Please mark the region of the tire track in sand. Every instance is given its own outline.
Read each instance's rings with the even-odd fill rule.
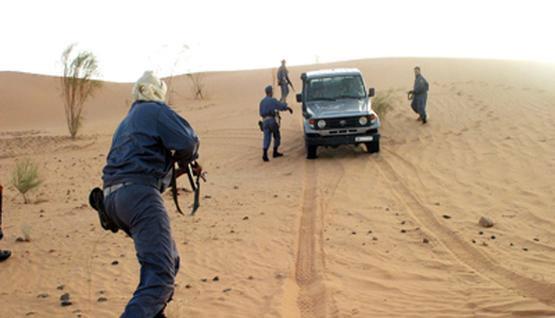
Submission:
[[[333,317],[337,316],[337,311],[333,300],[329,292],[326,288],[324,277],[324,261],[322,224],[323,216],[323,201],[319,192],[318,187],[316,162],[305,162],[305,174],[301,220],[299,230],[297,255],[295,266],[295,280],[299,290],[297,300],[297,304],[301,317]]]
[[[441,224],[435,216],[433,211],[421,203],[420,199],[403,183],[402,179],[395,171],[389,162],[381,156],[375,158],[378,169],[390,185],[393,192],[408,209],[410,214],[424,227],[437,238],[440,243],[445,246],[450,253],[462,264],[472,269],[478,273],[504,287],[515,291],[524,296],[534,298],[547,305],[555,306],[555,284],[544,282],[534,280],[507,269],[463,240],[459,235],[447,227]]]

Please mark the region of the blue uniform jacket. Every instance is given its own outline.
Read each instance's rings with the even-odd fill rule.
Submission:
[[[263,98],[261,102],[260,101],[259,113],[262,118],[269,117],[274,117],[276,113],[276,111],[283,111],[287,110],[287,104],[279,102],[278,100],[272,97],[266,96],[267,97]]]
[[[421,75],[420,74],[415,77],[414,87],[413,88],[413,92],[415,96],[424,94],[428,94],[427,93],[429,89],[429,85],[425,78]]]
[[[168,175],[172,164],[172,151],[180,151],[190,157],[191,161],[197,159],[198,155],[199,139],[190,124],[164,103],[154,102],[137,101],[132,106],[129,112],[117,129],[113,137],[111,148],[107,158],[107,163],[103,170],[103,181],[105,187],[123,182],[127,182],[150,185],[157,187],[161,187],[161,180]]]

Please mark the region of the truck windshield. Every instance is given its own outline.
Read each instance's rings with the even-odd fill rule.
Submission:
[[[306,87],[306,101],[327,100],[333,101],[339,99],[359,99],[367,97],[361,77],[356,75],[346,75],[344,76],[339,76],[316,78],[309,80]]]

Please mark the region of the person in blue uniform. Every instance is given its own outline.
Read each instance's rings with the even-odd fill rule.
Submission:
[[[279,111],[289,111],[292,115],[293,111],[286,103],[283,103],[273,97],[273,87],[270,85],[265,88],[266,97],[261,100],[259,108],[259,114],[262,119],[262,128],[264,136],[263,139],[263,161],[267,162],[269,161],[268,152],[272,139],[274,139],[273,146],[273,156],[275,159],[284,155],[278,151],[278,149],[281,143],[280,124],[277,118]]]
[[[0,240],[2,240],[4,235],[2,229],[2,212],[3,212],[2,208],[2,204],[3,188],[1,184],[0,187]],[[11,255],[11,251],[7,250],[0,250],[0,262],[2,262],[8,259]]]
[[[118,227],[130,235],[134,242],[137,257],[141,267],[139,285],[121,317],[128,318],[140,318],[165,317],[164,310],[173,295],[180,260],[176,246],[171,234],[170,221],[160,193],[168,186],[168,176],[175,161],[181,166],[193,165],[195,174],[199,175],[203,170],[197,162],[199,145],[199,138],[189,123],[165,103],[167,88],[165,83],[149,72],[145,72],[141,78],[135,83],[132,94],[133,102],[131,109],[115,131],[106,164],[103,170],[104,202],[107,214]]]
[[[413,90],[409,91],[409,96],[412,95],[412,99],[411,106],[415,113],[419,114],[418,120],[425,124],[426,124],[428,119],[426,111],[427,96],[429,88],[429,85],[425,78],[422,76],[420,67],[416,66],[414,69],[415,75],[415,80]]]
[[[292,83],[288,76],[289,72],[286,66],[286,60],[282,60],[281,62],[281,66],[278,68],[277,77],[278,84],[280,88],[281,92],[280,102],[285,103],[287,103],[287,99],[289,92],[289,85],[294,90],[293,84]]]

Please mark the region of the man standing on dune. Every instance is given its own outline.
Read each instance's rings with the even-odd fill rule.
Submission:
[[[419,113],[418,121],[422,121],[423,125],[427,123],[427,115],[426,111],[427,95],[429,89],[429,85],[425,78],[421,74],[421,69],[417,65],[414,69],[415,76],[415,80],[413,90],[409,91],[409,98],[413,97],[412,98],[411,106],[414,112]]]
[[[4,239],[3,238],[2,223],[2,202],[3,188],[0,184],[0,240]],[[6,260],[11,256],[11,252],[7,250],[0,250],[0,262],[2,262]]]
[[[293,85],[288,76],[288,70],[286,67],[286,60],[282,60],[281,65],[278,70],[277,75],[278,85],[280,86],[281,92],[280,102],[285,103],[287,103],[287,97],[289,93],[289,85],[294,91],[294,89]]]
[[[166,317],[163,312],[174,293],[175,277],[179,268],[179,255],[171,234],[170,221],[160,193],[168,186],[167,180],[175,161],[181,168],[191,164],[195,175],[201,175],[203,168],[195,161],[198,157],[199,140],[195,132],[188,122],[180,116],[165,103],[167,88],[165,83],[147,71],[133,86],[133,103],[129,112],[115,132],[106,165],[103,170],[104,192],[104,204],[106,213],[116,226],[130,235],[134,242],[137,257],[141,267],[139,285],[121,317],[126,318],[159,318]]]
[[[278,120],[276,118],[280,111],[289,111],[292,115],[293,110],[284,103],[273,98],[273,87],[270,85],[265,88],[266,97],[260,102],[259,110],[259,114],[262,119],[262,129],[264,134],[263,143],[263,161],[267,162],[269,161],[268,152],[271,142],[272,136],[274,139],[273,157],[278,158],[284,155],[278,151],[281,141],[280,129]]]

